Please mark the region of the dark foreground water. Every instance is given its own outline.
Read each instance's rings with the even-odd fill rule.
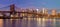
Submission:
[[[50,19],[38,18],[27,18],[29,19],[25,18],[23,19],[3,19],[5,20],[1,19],[0,20],[0,27],[60,27],[60,19]]]

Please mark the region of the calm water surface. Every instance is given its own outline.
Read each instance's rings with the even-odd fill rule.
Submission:
[[[60,27],[60,19],[51,19],[39,18],[26,18],[22,19],[3,19],[5,20],[1,19],[0,20],[0,27]]]

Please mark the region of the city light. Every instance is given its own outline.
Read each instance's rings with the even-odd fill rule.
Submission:
[[[38,14],[38,9],[36,9],[36,10]]]
[[[60,27],[60,0],[0,0],[0,27]]]
[[[37,11],[38,13],[38,9],[36,9]]]
[[[45,10],[44,12],[45,8],[43,8],[43,13],[45,13]]]

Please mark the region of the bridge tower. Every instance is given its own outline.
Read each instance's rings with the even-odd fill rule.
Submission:
[[[15,12],[15,5],[13,4],[11,5],[10,6],[10,10],[12,13]]]
[[[13,17],[14,16],[16,12],[15,11],[15,5],[13,4],[11,5],[10,6],[10,17]]]

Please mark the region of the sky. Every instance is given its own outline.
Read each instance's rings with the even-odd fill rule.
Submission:
[[[60,8],[60,0],[0,0],[0,8],[9,6],[10,4],[14,4],[18,7],[23,8]]]

